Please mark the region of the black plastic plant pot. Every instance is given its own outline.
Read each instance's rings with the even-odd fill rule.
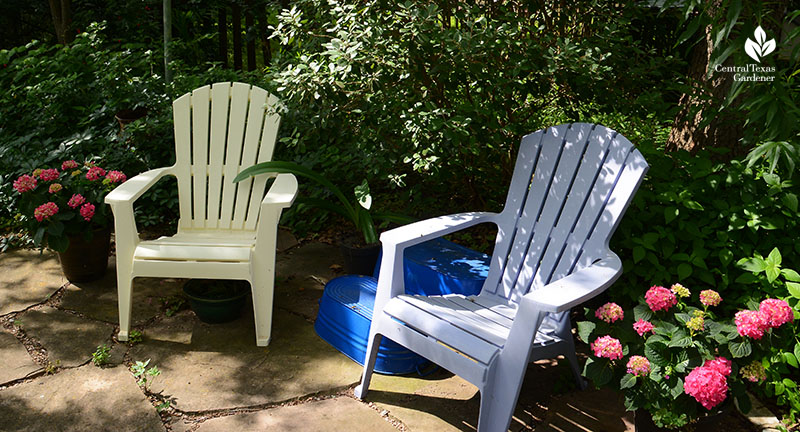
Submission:
[[[192,279],[184,284],[183,291],[189,299],[191,308],[202,322],[213,324],[229,322],[238,318],[250,292],[249,283],[245,281]]]
[[[341,244],[341,249],[344,259],[344,269],[346,274],[363,275],[371,276],[374,272],[381,249],[381,243],[358,247],[345,244]]]

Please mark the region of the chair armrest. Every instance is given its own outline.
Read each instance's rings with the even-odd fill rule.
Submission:
[[[563,312],[593,297],[606,289],[618,278],[622,271],[622,264],[619,258],[613,253],[609,251],[603,259],[566,277],[550,283],[545,286],[523,296],[507,340],[501,355],[506,361],[512,361],[521,355],[520,349],[528,350],[535,339],[536,332],[547,313],[554,313]]]
[[[281,213],[284,208],[291,206],[294,201],[298,191],[298,182],[294,175],[286,173],[280,173],[275,179],[268,192],[262,200],[261,205],[259,219],[256,228],[256,243],[253,250],[255,256],[261,257],[274,256],[277,239],[277,228]],[[269,262],[274,263],[274,258],[265,260]]]
[[[263,199],[261,204],[262,210],[267,206],[276,206],[280,208],[286,208],[291,206],[297,196],[298,188],[298,183],[296,178],[293,174],[285,173],[280,173],[276,178],[268,192]]]
[[[403,252],[405,248],[478,224],[488,222],[496,223],[499,214],[487,212],[470,212],[443,216],[425,220],[402,226],[383,233],[380,238],[382,245],[381,271],[379,277],[374,308],[376,312],[381,310],[390,299],[405,292],[404,287]]]
[[[106,195],[105,199],[105,203],[114,206],[121,203],[132,203],[148,190],[153,185],[164,176],[172,174],[172,167],[167,167],[150,170],[140,174],[126,181]]]
[[[449,215],[428,219],[399,227],[383,233],[380,237],[381,242],[384,244],[384,248],[388,245],[398,246],[404,248],[411,246],[464,229],[477,224],[488,222],[496,222],[496,217],[500,214],[487,212],[470,212]]]
[[[597,295],[609,287],[622,274],[622,264],[617,255],[609,251],[603,259],[570,275],[550,283],[543,287],[524,295],[521,307],[521,313],[523,307],[534,308],[546,312],[556,313],[565,311],[586,301]]]

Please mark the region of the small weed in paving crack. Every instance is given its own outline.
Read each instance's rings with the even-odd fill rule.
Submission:
[[[45,365],[45,372],[48,374],[55,374],[58,370],[60,366],[61,362],[59,359],[54,362],[48,360]]]
[[[138,343],[142,342],[143,334],[141,331],[135,330],[131,330],[129,334],[129,338],[128,343],[132,346]]]
[[[107,364],[110,358],[110,347],[104,344],[105,345],[98,346],[96,350],[92,355],[92,362],[94,365],[99,367]]]
[[[169,296],[167,297],[163,297],[160,299],[165,309],[165,314],[168,318],[172,316],[183,308],[186,304],[186,299],[180,296]]]
[[[147,367],[150,362],[150,358],[144,362],[140,361],[137,361],[129,368],[137,380],[137,384],[141,387],[148,393],[150,392],[150,386],[154,378],[161,374],[160,370],[158,370],[157,366]]]

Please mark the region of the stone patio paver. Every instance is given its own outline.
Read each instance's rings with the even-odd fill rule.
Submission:
[[[375,403],[379,408],[387,410],[389,414],[402,422],[412,431],[432,431],[443,432],[469,430],[474,431],[478,409],[478,392],[476,387],[444,370],[439,370],[424,378],[413,375],[393,376],[374,374],[366,401]]]
[[[31,373],[42,368],[34,362],[23,345],[19,342],[15,336],[4,331],[0,331],[0,366],[0,384],[6,383],[10,381],[17,380],[25,377]]]
[[[334,264],[342,265],[343,261],[340,251],[338,247],[323,243],[312,242],[304,244],[277,255],[276,260],[276,274],[279,278],[296,277],[303,279],[310,276],[318,277],[326,282],[340,274],[329,267]],[[276,280],[277,287],[279,280]]]
[[[361,368],[316,336],[311,324],[302,318],[279,309],[273,315],[273,332],[270,347],[256,347],[252,314],[249,310],[239,319],[231,323],[211,325],[200,322],[190,311],[179,313],[146,330],[144,342],[133,347],[130,353],[132,361],[151,359],[150,365],[157,365],[162,372],[150,388],[174,400],[173,406],[184,411],[212,410],[280,402],[319,392],[345,387],[357,382]]]
[[[92,366],[85,366],[63,371],[55,375],[42,377],[31,382],[0,390],[0,429],[8,431],[104,431],[108,430],[145,432],[165,430],[155,409],[135,383],[133,376],[123,367],[103,369]]]
[[[115,257],[111,256],[108,270],[103,278],[97,281],[80,283],[72,283],[68,285],[61,301],[60,307],[79,312],[88,317],[114,324],[118,324],[118,314]],[[151,319],[162,311],[161,298],[173,296],[182,293],[182,286],[185,280],[177,279],[145,278],[137,278],[133,280],[132,319],[132,325],[139,325]]]
[[[48,352],[48,357],[51,362],[62,367],[77,366],[91,359],[91,355],[99,345],[110,342],[113,329],[111,325],[96,321],[85,319],[67,312],[48,307],[38,310],[28,311],[17,318],[21,323],[21,327],[27,336],[36,338]]]
[[[550,402],[548,412],[543,423],[540,427],[543,430],[548,430],[564,432],[606,431],[604,432],[634,432],[634,420],[633,413],[625,411],[622,395],[616,393],[607,389],[602,390],[595,390],[577,391],[562,395],[554,396]]]
[[[478,415],[480,406],[480,395],[476,387],[459,377],[451,374],[442,368],[426,377],[420,377],[414,374],[403,376],[373,375],[372,383],[366,399],[384,409],[414,431],[474,431],[477,426]],[[510,427],[511,431],[531,430],[537,422],[541,422],[547,411],[546,405],[555,385],[559,381],[572,380],[572,374],[566,366],[550,360],[541,360],[529,366]]]
[[[364,432],[397,432],[396,428],[373,409],[353,399],[346,397],[311,402],[292,406],[277,407],[253,413],[235,415],[207,420],[200,425],[196,432],[218,432],[239,431],[243,432],[280,431],[328,432],[333,431]]]
[[[48,252],[41,253],[36,250],[17,250],[0,254],[0,297],[0,315],[23,310],[31,305],[39,303],[45,300],[67,282],[62,273],[56,253]]]

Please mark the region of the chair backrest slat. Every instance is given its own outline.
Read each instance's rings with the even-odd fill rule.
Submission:
[[[244,139],[244,147],[242,153],[241,167],[245,168],[255,164],[259,147],[259,140],[261,133],[264,120],[264,112],[268,93],[264,90],[254,86],[250,92],[250,103],[247,118],[246,129]],[[238,183],[235,202],[236,203],[231,229],[244,229],[245,220],[249,206],[252,188],[252,178],[248,178]]]
[[[530,189],[530,184],[533,173],[538,163],[541,149],[541,143],[545,131],[538,131],[523,137],[517,158],[513,177],[509,188],[504,210],[500,216],[501,221],[488,275],[482,292],[494,294],[499,286],[500,277],[504,274],[511,249],[514,245],[513,241],[516,235],[516,227],[517,221],[520,217]]]
[[[229,119],[228,134],[223,174],[223,189],[221,205],[221,211],[219,229],[230,229],[234,206],[236,205],[235,200],[237,185],[233,183],[233,178],[238,174],[241,160],[243,143],[250,89],[249,85],[241,83],[234,83],[232,87]]]
[[[627,139],[606,127],[579,123],[546,129],[524,137],[516,167],[523,170],[515,172],[502,216],[489,276],[482,292],[514,302],[530,290],[536,289],[588,265],[603,254],[625,208],[630,201],[648,165]],[[521,157],[532,162],[520,163]]]
[[[280,119],[274,111],[278,101],[265,90],[242,83],[217,83],[210,86],[204,86],[177,99],[173,104],[173,117],[175,121],[176,163],[175,171],[178,178],[181,219],[179,230],[235,230],[254,231],[259,217],[260,204],[265,192],[267,180],[275,175],[263,175],[234,184],[233,180],[238,173],[257,162],[263,162],[271,159]]]
[[[589,198],[592,191],[597,185],[597,180],[606,159],[610,154],[608,150],[613,138],[594,131],[589,137],[584,157],[560,219],[556,226],[552,235],[551,247],[562,247],[562,254],[550,254],[542,262],[539,269],[539,274],[551,274],[550,280],[562,277],[569,273],[574,267],[574,263],[580,250],[580,246],[589,235],[600,205]]]
[[[206,206],[208,161],[210,100],[210,86],[207,85],[192,91],[192,148],[193,152],[192,167],[193,189],[193,208],[192,227],[196,229],[205,228],[206,220]]]
[[[608,243],[611,236],[619,225],[621,218],[631,201],[633,196],[641,183],[649,167],[643,156],[638,150],[635,149],[628,154],[623,167],[614,184],[614,190],[607,200],[603,211],[598,217],[590,236],[586,242],[580,255],[577,259],[575,268],[581,268],[591,264],[596,257],[608,248]]]
[[[497,290],[496,294],[505,298],[509,297],[521,270],[531,243],[531,239],[534,234],[534,229],[541,225],[537,223],[544,210],[545,199],[560,158],[565,134],[567,133],[568,125],[563,125],[546,130],[541,140],[539,156],[533,175],[524,177],[528,183],[519,186],[529,189],[524,201],[516,204],[522,206],[522,211],[517,219],[506,229],[514,231],[511,251],[507,257],[504,271]]]
[[[271,160],[277,136],[280,123],[280,116],[276,113],[269,111],[265,117],[258,156],[257,162],[259,163]],[[245,224],[245,230],[251,230],[255,229],[258,216],[260,201],[251,199]],[[259,197],[263,196],[267,181],[271,176],[262,175],[257,177],[253,180],[252,193],[252,197]],[[277,106],[279,100],[273,95],[269,95],[267,105],[273,111]]]
[[[554,159],[555,168],[546,170],[540,178],[538,169],[531,186],[532,190],[526,203],[526,212],[536,215],[536,210],[542,208],[535,219],[518,223],[517,232],[526,232],[526,237],[520,237],[517,241],[521,245],[520,249],[524,250],[521,266],[507,270],[503,280],[503,297],[509,297],[522,286],[528,286],[530,280],[544,256],[543,251],[548,247],[551,233],[566,201],[566,197],[574,179],[579,162],[582,157],[588,134],[591,129],[590,125],[572,126],[566,129],[563,134],[560,130],[548,130],[543,141],[543,157]]]
[[[612,145],[603,162],[602,168],[595,171],[591,169],[582,173],[587,184],[591,184],[592,188],[583,194],[576,192],[576,204],[570,208],[573,212],[564,217],[563,225],[568,228],[560,230],[554,230],[546,238],[547,245],[545,249],[537,251],[537,255],[529,255],[528,260],[529,265],[534,268],[531,278],[522,281],[520,285],[515,288],[515,294],[520,295],[545,285],[553,279],[553,270],[567,248],[574,249],[581,249],[594,228],[616,181],[621,166],[631,147],[623,145]],[[581,227],[581,236],[573,236],[569,238],[572,244],[567,244],[568,234],[572,229],[572,225],[580,220],[581,215],[576,212],[581,209],[586,216]],[[595,142],[587,137],[588,141],[596,146],[602,146],[602,143]],[[607,129],[601,128],[601,133]],[[538,259],[538,266],[534,263]]]
[[[216,229],[219,225],[220,207],[222,180],[222,175],[225,151],[228,121],[230,83],[217,83],[212,85],[211,108],[211,120],[209,154],[207,206],[207,216],[206,229]]]
[[[179,196],[179,210],[181,215],[179,221],[179,228],[190,228],[192,223],[191,220],[191,189],[190,176],[191,154],[191,99],[189,94],[185,94],[173,102],[174,137],[176,150],[176,172]]]

